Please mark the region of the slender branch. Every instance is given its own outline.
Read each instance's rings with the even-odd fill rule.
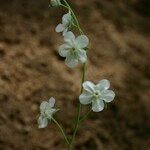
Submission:
[[[66,5],[60,4],[60,6],[65,7],[63,8],[69,9]]]
[[[81,28],[78,20],[74,12],[66,0],[63,0],[66,5],[71,12],[74,19],[77,25],[80,32],[80,34],[84,34]]]
[[[80,123],[86,119],[90,114],[92,112],[91,108],[89,111],[80,118]]]
[[[59,123],[52,117],[53,122],[56,124],[62,133],[64,137],[64,138],[66,141],[69,148],[70,143],[63,129]]]
[[[80,121],[80,117],[81,109],[82,108],[81,103],[79,103],[77,109],[77,114],[76,123],[73,134],[70,144],[70,146],[69,150],[71,150],[73,145],[73,143],[75,139],[76,134],[79,126]],[[81,92],[80,93],[84,92],[83,91],[83,87],[82,84],[83,84],[85,80],[86,68],[86,63],[84,63],[83,68],[83,73],[81,85]]]

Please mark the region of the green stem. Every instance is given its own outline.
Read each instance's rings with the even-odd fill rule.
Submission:
[[[68,146],[69,148],[70,143],[63,129],[59,123],[53,118],[52,119],[53,121],[58,127],[62,133],[64,137],[64,139],[65,139]]]
[[[63,8],[70,9],[65,5],[61,4],[60,6],[65,7]]]
[[[70,144],[69,150],[71,150],[73,145],[73,143],[75,139],[76,134],[79,126],[80,121],[80,117],[81,109],[82,108],[81,103],[79,103],[77,109],[77,114],[75,128],[74,129],[72,138]],[[83,87],[82,84],[83,84],[85,80],[86,70],[86,63],[84,63],[83,68],[83,72],[81,86],[81,92],[80,93],[84,92],[83,91]]]
[[[74,12],[66,0],[63,0],[66,5],[65,8],[67,6],[70,11],[71,12],[74,19],[78,27],[80,34],[84,34],[79,24],[79,22]]]
[[[80,118],[80,123],[83,121],[89,116],[92,111],[93,110],[90,110]]]

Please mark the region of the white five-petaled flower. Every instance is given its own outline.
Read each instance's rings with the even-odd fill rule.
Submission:
[[[51,0],[50,5],[53,7],[57,7],[61,5],[61,4],[60,0]]]
[[[59,52],[60,56],[65,57],[66,57],[65,62],[68,67],[72,68],[76,66],[80,63],[85,63],[87,60],[87,55],[85,49],[88,45],[89,44],[89,40],[87,36],[83,35],[81,35],[76,38],[75,39],[75,35],[70,31],[68,32],[64,35],[64,39],[65,43],[59,47]]]
[[[114,99],[115,95],[115,94],[112,90],[108,90],[110,86],[110,82],[108,80],[104,79],[100,81],[98,81],[100,82],[96,85],[89,81],[84,82],[83,85],[84,91],[79,97],[80,103],[86,105],[92,103],[92,109],[94,112],[98,112],[103,110],[104,108],[104,102],[108,103],[112,101]]]
[[[63,37],[68,30],[71,25],[72,21],[72,17],[70,12],[68,13],[64,15],[63,15],[62,19],[62,23],[58,24],[56,28],[56,32],[61,33],[59,32],[63,32]]]
[[[55,108],[54,107],[55,103],[55,99],[52,97],[48,100],[50,101],[43,101],[40,106],[40,113],[41,113],[38,119],[38,122],[39,128],[45,128],[48,124],[48,123],[51,119],[53,114],[59,110]]]

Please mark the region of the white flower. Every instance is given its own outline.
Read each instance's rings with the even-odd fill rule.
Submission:
[[[40,113],[41,113],[38,119],[38,122],[39,128],[45,128],[48,124],[48,123],[51,119],[53,114],[57,112],[59,110],[54,108],[53,109],[55,102],[55,100],[52,96],[47,103],[47,101],[43,101],[40,106]]]
[[[89,42],[89,40],[87,36],[83,35],[81,35],[76,38],[75,39],[75,35],[70,31],[68,32],[64,35],[64,38],[65,44],[64,44],[59,47],[59,52],[60,56],[65,57],[66,57],[66,58],[65,62],[68,67],[72,68],[76,66],[77,66],[78,63],[85,63],[87,60],[87,55],[85,50],[83,49],[86,48],[88,46]]]
[[[56,32],[61,33],[59,32],[63,32],[63,37],[68,30],[72,22],[72,17],[70,12],[66,14],[62,17],[62,23],[58,24],[56,28]]]
[[[61,4],[60,0],[51,0],[50,5],[53,7],[57,7],[61,5]]]
[[[96,85],[89,81],[84,82],[83,85],[84,91],[79,97],[80,103],[86,105],[92,103],[92,109],[94,112],[98,112],[103,110],[104,108],[104,102],[108,103],[112,101],[114,99],[115,95],[115,94],[112,90],[108,90],[110,86],[110,82],[108,80],[104,79],[100,81],[98,81],[100,82]]]

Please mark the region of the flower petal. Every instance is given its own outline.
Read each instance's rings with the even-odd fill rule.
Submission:
[[[87,56],[86,51],[81,49],[82,50],[78,50],[78,54],[79,60],[80,61],[83,63],[85,63],[87,60]]]
[[[81,104],[86,105],[91,103],[92,101],[92,97],[91,93],[90,93],[86,91],[85,91],[79,96],[79,100]]]
[[[69,13],[65,14],[62,18],[62,23],[65,25],[69,25],[71,21],[71,15],[72,14]]]
[[[66,36],[64,35],[68,32],[68,28],[65,28],[63,32],[63,36]]]
[[[58,51],[60,56],[65,57],[66,57],[69,51],[70,46],[66,44],[64,44],[60,46]]]
[[[78,65],[78,59],[77,59],[75,54],[69,53],[66,58],[65,63],[68,67],[73,68]]]
[[[101,91],[109,89],[110,85],[110,84],[109,80],[105,79],[104,79],[100,81],[99,82],[97,85],[97,86]]]
[[[92,110],[95,112],[99,112],[103,110],[104,108],[104,102],[101,100],[93,100],[92,103]]]
[[[46,107],[47,107],[48,103],[47,101],[43,101],[40,106],[40,108],[41,112],[45,111]]]
[[[115,97],[115,93],[111,90],[104,90],[101,94],[100,100],[101,99],[108,103],[109,102],[113,101],[114,97]]]
[[[41,115],[38,119],[38,123],[39,127],[38,125],[39,128],[44,128],[48,125],[48,121],[47,118],[46,118],[42,116]]]
[[[50,108],[54,107],[55,103],[55,100],[52,96],[49,100],[49,105],[52,107]]]
[[[93,93],[95,91],[94,87],[95,89],[95,84],[91,83],[93,82],[87,81],[83,83],[83,88],[87,91],[91,93]]]
[[[55,31],[59,33],[59,32],[63,32],[64,28],[62,24],[58,24],[55,30]]]
[[[70,31],[64,34],[64,40],[67,44],[68,43],[72,45],[72,43],[73,43],[75,39],[75,35]]]
[[[89,42],[89,41],[88,37],[84,35],[82,35],[78,36],[75,40],[76,44],[79,48],[84,48],[88,46]]]

